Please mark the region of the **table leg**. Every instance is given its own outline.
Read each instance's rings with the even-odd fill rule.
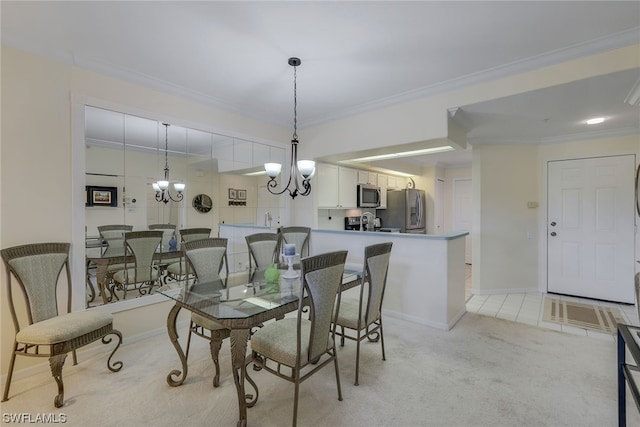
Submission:
[[[245,394],[246,360],[246,354],[247,344],[250,332],[250,329],[231,329],[230,340],[232,364],[232,371],[237,392],[239,411],[239,419],[237,423],[237,427],[245,427],[247,424],[247,399],[252,399],[253,396]],[[250,380],[253,386],[257,390],[254,383]]]
[[[105,305],[109,302],[107,295],[105,283],[107,282],[107,276],[108,264],[104,263],[96,263],[96,280],[99,292]]]
[[[170,386],[175,387],[180,386],[186,378],[188,370],[187,360],[178,340],[176,324],[177,316],[182,307],[176,303],[170,311],[167,320],[167,330],[171,341],[179,356],[182,366],[182,371],[178,370],[172,370],[167,376],[167,382]],[[178,377],[177,381],[174,377]]]

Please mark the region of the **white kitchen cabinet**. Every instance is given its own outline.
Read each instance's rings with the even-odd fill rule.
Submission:
[[[257,143],[253,143],[253,154],[252,165],[255,167],[263,167],[264,163],[270,163],[270,146],[263,144]]]
[[[386,209],[387,205],[387,195],[388,183],[388,179],[387,175],[378,174],[377,177],[377,185],[379,186],[380,190],[381,197],[380,198],[380,204],[379,209]]]
[[[378,185],[378,174],[376,173],[362,170],[358,170],[358,184],[363,184]]]
[[[357,170],[324,163],[316,165],[316,174],[311,184],[315,184],[318,194],[317,198],[318,208],[329,209],[341,208],[345,209],[350,208],[355,208],[357,204],[357,185],[358,181]]]
[[[402,177],[394,176],[388,176],[388,180],[387,187],[389,190],[393,190],[402,189],[406,188],[406,178]]]
[[[280,163],[284,167],[286,163],[285,154],[285,149],[280,147],[271,146],[266,144],[256,143],[252,143],[253,153],[253,158],[252,163],[253,167],[258,167],[263,168],[265,163]]]

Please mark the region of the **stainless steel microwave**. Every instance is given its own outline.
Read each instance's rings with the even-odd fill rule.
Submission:
[[[357,192],[357,204],[359,208],[375,208],[380,206],[381,196],[380,188],[376,186],[367,184],[359,184]]]

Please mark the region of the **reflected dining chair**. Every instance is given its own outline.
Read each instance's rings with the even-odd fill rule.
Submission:
[[[291,317],[267,324],[252,334],[251,341],[252,357],[254,365],[295,384],[293,418],[293,427],[297,422],[299,387],[301,383],[330,362],[334,362],[336,381],[338,392],[338,400],[342,400],[338,363],[335,345],[335,306],[340,302],[340,291],[347,251],[337,251],[301,259],[301,268],[298,310],[295,318]],[[283,366],[290,368],[290,372],[282,369]]]
[[[113,224],[111,225],[106,225],[98,226],[97,228],[103,243],[102,250],[102,256],[106,257],[111,256],[121,256],[125,253],[124,234],[133,230],[133,225]]]
[[[114,372],[119,371],[123,365],[121,361],[111,363],[112,358],[122,341],[122,334],[113,328],[113,318],[111,314],[101,311],[92,310],[71,312],[71,301],[72,289],[69,262],[70,243],[37,243],[2,249],[1,254],[6,270],[7,298],[16,333],[2,400],[7,402],[16,356],[48,357],[52,374],[58,386],[58,393],[54,399],[54,406],[60,408],[64,403],[64,386],[62,376],[62,371],[67,354],[72,351],[73,365],[77,364],[76,349],[101,339],[104,344],[110,343],[113,339],[106,336],[113,334],[118,338],[117,344],[109,356],[107,363],[108,369]],[[26,307],[26,321],[18,318],[12,287],[12,278],[14,278],[25,300],[23,304],[17,304],[21,308]],[[66,313],[60,314],[58,310],[58,295],[66,295]],[[57,293],[58,282],[64,270],[66,278],[66,288],[63,292]]]
[[[386,360],[385,355],[382,318],[381,313],[384,294],[386,285],[389,262],[393,242],[386,242],[365,247],[362,284],[360,286],[360,296],[358,300],[343,298],[337,311],[336,325],[340,330],[335,332],[341,339],[341,346],[344,346],[345,338],[355,340],[357,345],[356,354],[355,385],[359,385],[359,368],[360,342],[366,338],[373,342],[381,341],[382,360]],[[356,336],[345,334],[345,328],[353,330]]]
[[[115,284],[112,287],[111,293],[115,296],[115,288],[118,287],[123,291],[123,298],[126,299],[128,290],[131,286],[138,291],[140,295],[150,294],[159,277],[159,268],[154,259],[162,240],[163,231],[137,231],[125,233],[125,244],[127,251],[127,255],[131,255],[134,259],[125,261],[125,269],[117,272],[113,276]],[[145,286],[149,289],[145,290]]]
[[[162,255],[158,264],[160,268],[160,275],[161,278],[169,264],[181,261],[181,254],[177,251],[170,251],[170,244],[173,238],[175,243],[176,231],[176,226],[173,224],[151,224],[147,226],[149,230],[158,230],[163,232],[162,241],[160,248]]]
[[[263,279],[265,270],[272,264],[277,263],[277,258],[278,236],[276,233],[257,233],[245,236],[248,249],[249,267],[249,282]]]
[[[211,233],[211,228],[189,228],[179,230],[181,243],[209,238]],[[180,260],[181,261],[170,263],[166,269],[166,275],[163,279],[165,284],[169,278],[177,281],[188,278],[186,271],[186,265],[184,259]]]
[[[169,242],[173,236],[175,238],[176,230],[176,225],[172,224],[151,224],[147,226],[149,230],[158,230],[163,231],[162,244],[161,248],[163,252],[168,251],[169,247]]]
[[[194,274],[196,283],[220,282],[220,289],[226,288],[228,271],[227,252],[227,238],[206,238],[183,243],[183,249],[187,264],[187,271]],[[191,339],[193,333],[210,341],[210,351],[215,367],[215,373],[213,381],[213,386],[218,388],[220,375],[219,356],[222,340],[230,336],[230,330],[218,323],[192,311],[186,348],[185,359],[188,359]],[[220,275],[224,269],[224,276]]]

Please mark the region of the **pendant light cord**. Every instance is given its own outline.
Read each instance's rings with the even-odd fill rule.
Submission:
[[[294,66],[294,120],[294,125],[293,140],[297,141],[298,140],[297,133],[297,66]]]

